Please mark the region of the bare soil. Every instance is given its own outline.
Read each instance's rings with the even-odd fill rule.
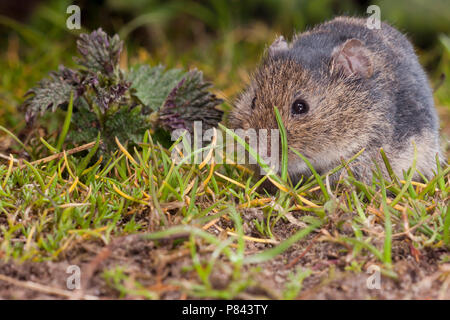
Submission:
[[[191,268],[192,262],[190,251],[181,239],[164,239],[156,242],[143,239],[138,234],[114,239],[107,245],[98,240],[92,240],[75,242],[55,261],[34,262],[28,261],[21,263],[17,261],[0,262],[0,299],[69,299],[92,298],[106,299],[129,298],[134,299],[144,297],[137,294],[122,294],[112,285],[107,282],[103,274],[105,270],[111,270],[120,266],[130,278],[136,281],[155,294],[154,298],[163,299],[183,299],[196,298],[187,294],[185,284],[199,282],[196,272]],[[324,235],[332,229],[310,235],[270,261],[258,264],[259,272],[255,272],[255,265],[245,267],[244,273],[254,280],[252,285],[236,297],[240,299],[281,298],[290,274],[298,267],[312,269],[312,274],[304,280],[298,299],[450,299],[450,263],[444,262],[444,256],[448,258],[448,250],[427,248],[420,250],[414,249],[410,244],[408,239],[399,239],[393,242],[393,269],[399,277],[395,279],[381,274],[380,288],[369,289],[367,283],[372,274],[367,271],[369,266],[376,263],[375,257],[368,253],[355,257],[342,245],[328,240]],[[231,273],[226,258],[222,257],[209,278],[215,289],[225,289],[231,280]],[[82,290],[67,290],[66,281],[71,274],[66,272],[69,265],[76,265],[81,268]],[[292,224],[280,221],[273,232],[280,240],[289,237],[297,229]],[[271,248],[270,244],[246,242],[246,250],[248,254]],[[199,241],[198,245],[202,257],[206,260],[211,253],[211,248]],[[123,287],[133,288],[133,284],[128,280]],[[245,228],[251,233],[252,226],[246,223]],[[220,233],[213,226],[210,231]],[[354,262],[353,270],[348,269]],[[227,227],[225,222],[221,227]]]

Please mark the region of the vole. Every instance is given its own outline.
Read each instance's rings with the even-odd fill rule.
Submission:
[[[440,150],[438,117],[434,106],[432,92],[426,74],[420,64],[411,44],[405,36],[385,22],[379,29],[368,29],[366,18],[338,17],[299,34],[289,43],[282,37],[277,38],[269,48],[246,90],[241,94],[229,116],[229,127],[235,129],[278,129],[273,107],[277,106],[287,133],[288,146],[293,148],[308,158],[318,174],[324,174],[341,164],[341,159],[347,160],[364,148],[364,152],[352,163],[351,169],[357,179],[370,183],[375,160],[384,168],[380,152],[383,148],[396,175],[403,178],[403,172],[412,166],[414,155],[414,140],[417,150],[416,169],[427,178],[432,177],[436,167],[436,154],[444,161]],[[290,150],[288,156],[288,173],[294,184],[303,176],[307,178],[312,174],[305,163]],[[329,178],[334,184],[340,176],[339,172]]]

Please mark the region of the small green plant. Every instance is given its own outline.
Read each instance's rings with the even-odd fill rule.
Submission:
[[[66,137],[73,144],[87,143],[95,140],[99,132],[103,143],[99,148],[102,153],[110,154],[116,147],[115,136],[123,143],[127,142],[131,145],[138,144],[146,130],[161,128],[166,131],[178,129],[186,129],[192,132],[194,121],[201,121],[204,129],[217,125],[222,117],[222,111],[215,108],[223,101],[208,91],[211,85],[203,80],[203,74],[196,69],[188,72],[178,69],[165,70],[163,66],[151,67],[147,65],[135,66],[128,71],[122,70],[119,64],[123,43],[116,34],[111,38],[101,28],[89,34],[82,34],[77,42],[78,49],[80,56],[74,58],[77,65],[76,69],[60,66],[58,71],[50,72],[50,77],[42,80],[26,94],[27,98],[22,107],[26,113],[25,117],[28,124],[32,124],[35,118],[44,114],[49,110],[54,111],[59,108],[68,109],[71,128]],[[73,114],[70,102],[73,94]],[[65,126],[66,134],[69,127]]]
[[[157,294],[149,290],[143,286],[137,281],[128,276],[124,267],[118,266],[112,269],[105,270],[102,275],[105,280],[107,284],[119,292],[120,298],[127,296],[136,297],[142,297],[150,300],[159,298]]]
[[[288,275],[288,281],[285,286],[285,288],[283,292],[283,298],[287,300],[292,300],[296,298],[303,287],[303,282],[305,278],[309,277],[312,273],[312,271],[308,269],[306,270],[302,270],[301,268],[297,268],[296,272],[295,273],[293,272]]]

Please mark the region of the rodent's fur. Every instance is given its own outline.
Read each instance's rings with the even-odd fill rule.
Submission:
[[[341,164],[341,159],[348,159],[365,147],[365,152],[350,166],[356,177],[370,183],[375,160],[383,167],[379,150],[383,148],[397,176],[403,177],[403,171],[411,167],[414,155],[413,140],[417,148],[416,169],[429,179],[436,167],[436,153],[443,160],[439,145],[438,120],[429,83],[411,44],[404,35],[386,23],[382,23],[380,29],[368,29],[364,18],[338,17],[296,36],[289,45],[281,36],[272,44],[246,90],[241,94],[229,116],[229,127],[236,129],[274,129],[278,127],[272,106],[278,106],[287,134],[288,144],[308,158],[319,173],[323,174]],[[311,173],[304,162],[294,153],[289,152],[288,171],[294,184],[303,176],[308,177]],[[293,101],[299,97],[308,103],[310,109],[306,114],[294,115],[290,112]],[[329,178],[334,182],[339,178],[339,173]]]

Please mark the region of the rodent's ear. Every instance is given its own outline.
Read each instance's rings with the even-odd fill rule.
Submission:
[[[355,74],[365,77],[369,77],[373,74],[373,69],[369,51],[363,44],[360,40],[356,39],[349,39],[343,44],[337,47],[333,50],[332,57],[332,63],[331,67],[333,72],[339,70],[343,70],[344,74],[349,76]]]
[[[269,55],[272,55],[278,52],[288,50],[288,44],[284,38],[283,36],[279,36],[270,46],[268,50]]]

